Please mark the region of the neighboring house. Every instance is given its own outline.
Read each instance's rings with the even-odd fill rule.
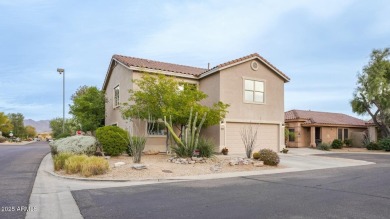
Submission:
[[[259,55],[255,53],[247,56],[224,63],[210,69],[206,69],[167,63],[118,55],[114,55],[111,60],[103,86],[108,101],[106,105],[106,125],[115,125],[127,129],[131,124],[122,118],[120,108],[122,103],[128,102],[129,94],[128,89],[138,90],[132,80],[140,79],[145,72],[173,76],[186,83],[191,83],[195,85],[209,96],[202,103],[209,106],[219,101],[230,104],[226,118],[217,125],[203,129],[202,135],[213,140],[217,147],[215,151],[220,151],[223,147],[227,147],[230,153],[244,153],[245,151],[240,134],[243,127],[253,124],[258,126],[258,138],[256,150],[260,148],[268,148],[278,151],[284,147],[284,84],[291,79]],[[154,150],[165,151],[165,131],[163,125],[155,124],[153,132],[147,133],[147,141],[145,150]],[[142,129],[146,131],[146,123]]]
[[[287,129],[294,134],[287,139],[287,147],[315,147],[318,142],[330,143],[335,139],[345,140],[346,139],[352,139],[352,146],[357,147],[361,147],[363,134],[367,129],[365,121],[355,118],[351,116],[339,113],[320,112],[301,110],[292,110],[285,112],[285,124]]]

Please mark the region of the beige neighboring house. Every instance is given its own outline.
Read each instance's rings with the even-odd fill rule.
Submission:
[[[230,153],[244,153],[245,149],[240,136],[240,130],[250,124],[257,124],[259,133],[256,150],[263,148],[269,148],[279,152],[284,146],[284,84],[291,79],[262,57],[256,53],[218,65],[210,69],[199,68],[119,55],[114,55],[111,60],[103,86],[108,101],[106,105],[106,125],[116,125],[122,128],[127,129],[133,125],[121,117],[120,107],[122,103],[128,102],[129,94],[128,89],[138,90],[132,80],[141,78],[144,73],[162,74],[176,77],[178,80],[196,85],[202,91],[209,96],[202,103],[209,106],[219,101],[230,104],[226,118],[217,125],[203,129],[202,135],[212,139],[217,146],[216,151],[220,151],[223,147],[227,147]],[[146,132],[146,125],[154,128],[148,135],[145,150],[156,150],[164,152],[166,133],[162,124],[149,124],[145,121],[142,129]]]
[[[343,140],[348,139],[352,139],[352,147],[361,147],[362,143],[363,133],[368,130],[365,121],[355,118],[351,116],[339,113],[322,112],[301,110],[291,110],[286,112],[285,113],[285,123],[286,127],[289,131],[294,133],[294,136],[289,137],[287,144],[288,147],[315,147],[317,142],[319,141],[326,143],[332,143],[334,139],[338,139]]]

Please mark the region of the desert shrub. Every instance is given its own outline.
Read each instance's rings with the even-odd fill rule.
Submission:
[[[64,168],[65,162],[68,158],[72,156],[74,154],[68,153],[60,153],[56,155],[53,158],[54,168],[56,171],[60,170]]]
[[[84,161],[89,157],[85,155],[75,155],[66,159],[65,162],[64,168],[67,174],[73,174],[78,173],[81,171]]]
[[[56,155],[58,153],[63,153],[82,154],[91,155],[95,153],[96,149],[97,142],[95,138],[91,136],[72,136],[66,138],[60,139],[49,143],[51,150],[52,155]]]
[[[205,138],[200,138],[198,143],[197,148],[199,151],[199,155],[202,157],[206,157],[208,158],[214,155],[215,144],[214,144],[212,140]]]
[[[259,151],[260,155],[260,156],[259,160],[264,162],[265,165],[276,166],[279,164],[280,160],[280,159],[277,153],[269,149],[263,149]]]
[[[331,147],[329,144],[325,143],[321,143],[319,144],[318,144],[316,148],[319,150],[321,150],[330,151]]]
[[[345,139],[344,142],[344,144],[348,147],[352,146],[352,139]]]
[[[343,143],[342,140],[338,139],[334,139],[331,145],[332,148],[335,149],[341,149],[343,147]]]
[[[98,140],[102,146],[104,153],[111,156],[117,156],[123,153],[127,149],[128,145],[128,133],[124,130],[116,126],[103,126],[105,127],[101,127],[96,130],[96,136]]]
[[[386,151],[390,151],[390,138],[384,138],[380,140],[379,139],[378,145],[380,148]]]
[[[260,158],[260,153],[258,152],[254,152],[253,155],[253,159],[257,159],[256,160]]]
[[[136,163],[140,163],[143,150],[144,150],[146,141],[146,138],[141,136],[132,136],[129,140],[129,148],[131,148],[131,152],[133,153],[133,162]]]
[[[382,149],[379,145],[379,144],[375,142],[371,142],[366,145],[367,150],[382,150]]]
[[[97,157],[91,156],[93,157],[89,157],[82,162],[81,170],[81,174],[86,177],[88,177],[94,175],[99,175],[108,172],[109,168],[109,164],[107,160],[101,157]]]
[[[0,136],[0,143],[3,143],[8,139],[2,136]]]

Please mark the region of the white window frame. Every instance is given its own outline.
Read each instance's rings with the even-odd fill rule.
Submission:
[[[120,86],[119,84],[117,85],[113,88],[113,108],[118,108],[120,105]],[[118,90],[118,95],[116,98],[116,90]]]
[[[257,104],[266,104],[266,81],[262,79],[255,78],[251,78],[243,77],[243,86],[242,90],[243,94],[243,101],[244,103]],[[254,100],[256,92],[262,93],[263,97],[263,101],[262,102]],[[252,101],[246,100],[245,94],[247,90],[253,92]],[[255,82],[261,82],[263,85],[263,90],[261,91],[256,91],[255,85]],[[246,89],[245,84],[245,83],[248,79],[248,81],[253,81],[253,89]]]

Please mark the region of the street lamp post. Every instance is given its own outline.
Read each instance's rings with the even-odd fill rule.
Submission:
[[[65,70],[62,68],[57,68],[57,71],[58,73],[63,75],[63,120],[62,133],[66,132],[65,131]]]

